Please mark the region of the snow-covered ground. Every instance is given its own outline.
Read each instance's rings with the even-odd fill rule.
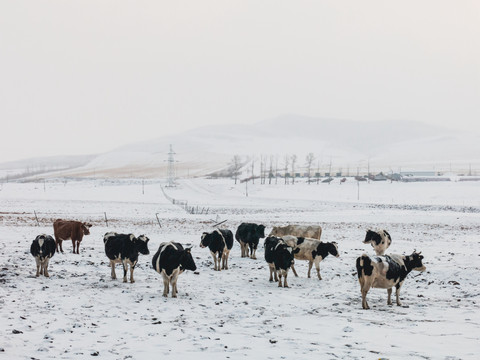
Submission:
[[[480,182],[399,183],[377,182],[358,184],[350,179],[345,183],[284,185],[234,184],[232,180],[183,179],[177,188],[164,189],[169,196],[202,210],[204,214],[189,214],[165,198],[158,182],[92,180],[79,182],[3,183],[0,193],[0,359],[76,359],[96,356],[107,359],[147,359],[165,356],[180,359],[194,356],[198,359],[309,359],[313,356],[328,359],[380,358],[399,359],[477,359],[480,348]],[[229,270],[215,273],[209,251],[198,246],[202,232],[212,230],[215,222],[227,220],[222,226],[234,232],[241,222],[263,223],[268,233],[272,226],[290,223],[319,224],[323,227],[322,240],[339,242],[340,258],[327,257],[321,264],[322,280],[306,277],[307,263],[296,261],[299,278],[289,275],[289,288],[279,288],[268,280],[269,272],[260,246],[256,260],[241,258],[239,244],[235,243],[231,254]],[[367,296],[372,310],[362,310],[354,259],[363,253],[372,253],[372,248],[362,244],[366,228],[386,228],[394,239],[389,252],[410,254],[413,250],[422,251],[427,272],[409,274],[401,293],[403,307],[386,305],[386,290],[372,289]],[[66,254],[56,254],[50,262],[50,278],[35,278],[35,261],[28,251],[32,240],[40,233],[53,234],[52,221],[58,217],[89,221],[94,225],[80,246],[80,255],[71,254],[71,244],[65,243]],[[140,256],[133,284],[111,279],[102,239],[104,232],[113,231],[148,235],[151,255]],[[191,245],[198,272],[186,272],[179,277],[179,298],[162,298],[162,278],[151,268],[151,258],[161,242],[171,240]],[[117,264],[117,275],[122,273]]]

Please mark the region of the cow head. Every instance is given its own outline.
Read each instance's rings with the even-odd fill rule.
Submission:
[[[406,257],[406,262],[408,262],[410,268],[414,270],[422,272],[426,270],[426,268],[422,261],[424,257],[421,254],[421,252],[418,252],[418,254],[415,250],[410,256]]]
[[[382,240],[382,237],[375,231],[371,230],[367,230],[366,235],[364,242],[365,244],[371,242],[372,242],[372,247],[375,243],[375,245],[379,245]]]
[[[284,269],[288,269],[294,262],[294,252],[292,248],[285,244],[279,243],[275,251],[279,256],[280,261],[281,265],[280,268]]]
[[[329,246],[328,250],[330,254],[336,257],[339,257],[338,244],[335,242],[331,242],[330,244],[329,242]]]
[[[210,234],[206,232],[204,232],[201,237],[200,247],[203,248],[208,247],[210,245],[211,239]]]
[[[264,238],[265,236],[265,226],[263,225],[257,225],[256,229],[256,233],[259,238]]]
[[[92,225],[93,224],[90,224],[85,222],[83,223],[82,224],[82,228],[84,235],[88,235],[90,234],[90,230],[89,230]]]
[[[186,249],[182,251],[182,253],[180,257],[180,265],[183,271],[184,270],[188,270],[195,271],[196,267],[195,263],[191,254],[191,248],[186,248]]]
[[[264,248],[270,246],[274,246],[278,243],[280,239],[275,236],[271,235],[269,235],[269,236],[265,238],[264,244]]]
[[[148,243],[149,239],[148,237],[144,235],[140,235],[140,236],[136,238],[135,243],[138,250],[141,254],[147,255],[149,254]]]

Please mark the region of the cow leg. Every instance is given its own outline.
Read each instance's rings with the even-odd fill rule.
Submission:
[[[369,290],[371,288],[372,282],[370,278],[371,277],[364,276],[363,283],[364,284],[361,283],[362,303],[362,308],[365,309],[370,309],[370,308],[367,302],[366,297]]]
[[[79,254],[79,249],[80,241],[77,241],[76,244],[77,245],[76,254]]]
[[[250,257],[251,259],[255,259],[256,261],[256,249],[253,244],[249,244],[250,248],[250,255],[251,253]]]
[[[49,259],[47,258],[46,258],[43,263],[43,274],[45,277],[49,277],[48,270]]]
[[[177,296],[177,284],[178,274],[174,275],[173,275],[171,279],[172,287],[172,298],[176,298]]]
[[[178,277],[175,281],[175,296],[172,296],[174,295],[171,296],[176,298],[178,294],[178,289],[177,285],[178,281],[177,283]]]
[[[392,288],[388,288],[387,291],[388,297],[387,301],[387,305],[392,305],[391,296],[392,292]]]
[[[396,287],[396,300],[397,306],[402,306],[402,303],[400,301],[400,289],[401,285],[399,283]]]
[[[321,259],[319,258],[318,262],[316,258],[315,261],[315,265],[317,273],[317,275],[320,281],[321,279],[322,281],[322,278],[320,274],[320,267],[319,262],[320,264]]]
[[[111,277],[112,279],[116,279],[117,277],[116,278],[115,266],[115,262],[111,260],[110,259],[111,273]]]
[[[73,251],[74,255],[76,253],[75,250],[75,240],[72,239]]]
[[[292,262],[291,268],[296,278],[297,276],[298,278],[298,275],[296,271],[293,263]]]
[[[277,270],[276,269],[276,274],[278,277],[278,287],[282,287],[282,275],[281,271]]]
[[[124,261],[123,259],[122,263],[124,272],[123,282],[126,283],[127,281],[127,276],[128,264],[125,259]]]
[[[228,263],[229,251],[227,250],[228,251],[224,251],[222,261],[222,269],[228,270]]]
[[[164,274],[162,274],[163,281],[164,285],[163,297],[167,297],[168,296],[169,288],[169,281],[168,277]]]
[[[41,263],[39,258],[37,257],[35,258],[36,262],[36,275],[34,276],[38,277],[40,274]]]
[[[215,253],[211,251],[211,255],[213,259],[214,263],[214,269],[216,272],[217,268],[217,260],[216,255]]]
[[[283,270],[284,282],[284,288],[285,288],[289,287],[287,283],[288,268],[287,270]]]
[[[134,283],[135,281],[133,275],[135,265],[131,264],[130,265],[130,283]]]
[[[61,253],[65,252],[63,250],[63,245],[62,247],[63,240],[58,240],[56,243],[56,251],[58,252],[63,252]],[[60,251],[59,250],[60,248]]]
[[[248,257],[248,247],[246,243],[242,241],[241,243],[240,241],[241,249],[241,253],[242,253],[241,257]]]
[[[313,265],[313,261],[309,261],[308,273],[307,274],[309,279],[311,276],[311,269]]]
[[[216,257],[217,261],[217,271],[221,271],[221,267],[222,255],[220,252],[218,252]]]

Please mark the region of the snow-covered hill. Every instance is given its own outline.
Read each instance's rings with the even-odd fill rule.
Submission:
[[[297,171],[302,172],[305,165],[305,157],[309,152],[315,155],[314,168],[322,172],[329,170],[331,164],[333,172],[343,169],[366,171],[368,165],[372,171],[387,171],[402,168],[442,171],[455,170],[464,172],[471,167],[480,167],[478,156],[480,152],[480,136],[427,125],[419,122],[403,121],[364,122],[344,120],[316,118],[294,115],[287,115],[249,125],[226,125],[202,127],[172,136],[161,137],[151,140],[125,145],[95,157],[85,165],[72,170],[57,172],[55,176],[162,177],[166,176],[167,154],[171,143],[175,152],[177,176],[205,175],[226,168],[231,161],[234,155],[240,155],[244,163],[255,159],[257,172],[260,168],[259,161],[261,155],[269,160],[272,155],[280,170],[284,168],[284,160],[286,156],[297,155]]]

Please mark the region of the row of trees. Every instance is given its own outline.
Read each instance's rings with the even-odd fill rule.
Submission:
[[[297,155],[287,155],[289,154],[283,156],[282,163],[279,164],[279,156],[269,155],[271,156],[261,155],[259,161],[260,171],[260,175],[259,177],[261,184],[266,184],[268,178],[268,183],[271,184],[274,178],[275,184],[278,183],[279,171],[283,171],[284,175],[283,177],[286,185],[290,178],[293,184],[295,183],[295,175],[297,170],[298,162]],[[227,172],[234,178],[236,185],[243,168],[250,175],[244,180],[250,180],[255,181],[255,159],[253,158],[242,161],[241,155],[234,155]],[[316,159],[313,153],[308,153],[305,159],[304,167],[308,178],[308,182],[310,183],[315,162]],[[251,161],[251,169],[247,169],[247,164]],[[320,165],[318,161],[317,166],[317,175],[319,170]],[[289,175],[291,172],[292,176]]]

